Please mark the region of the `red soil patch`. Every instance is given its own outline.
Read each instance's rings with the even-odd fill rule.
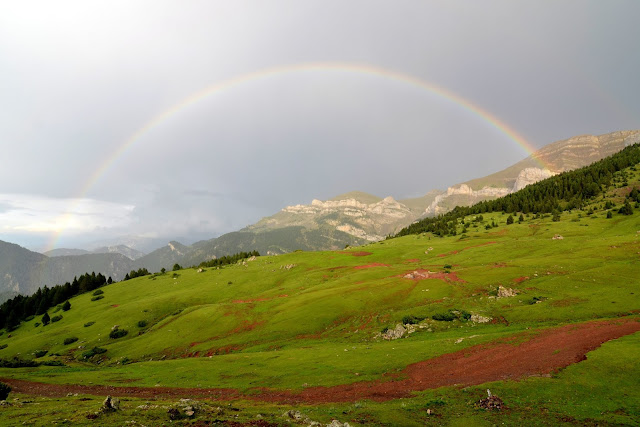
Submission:
[[[372,255],[372,253],[371,252],[361,251],[352,252],[346,251],[339,251],[338,253],[350,255],[358,257]]]
[[[586,354],[607,341],[640,331],[640,321],[628,319],[610,321],[594,321],[553,328],[533,333],[529,332],[517,334],[509,339],[478,345],[459,351],[409,365],[399,373],[385,376],[382,380],[360,382],[330,387],[314,387],[295,392],[287,390],[258,389],[247,395],[233,389],[170,388],[166,387],[123,387],[92,385],[73,385],[47,384],[7,378],[0,378],[4,382],[12,386],[15,392],[35,395],[57,397],[65,396],[69,393],[147,398],[161,397],[172,398],[184,397],[229,400],[241,398],[262,401],[285,403],[301,403],[346,402],[367,399],[382,401],[410,396],[412,392],[447,386],[471,386],[493,381],[515,380],[535,375],[546,375],[586,359]]]
[[[390,265],[381,263],[372,263],[370,264],[358,266],[355,266],[354,269],[366,269],[376,267],[390,267]]]
[[[119,307],[119,304],[113,304],[112,307],[117,308],[115,307]]]
[[[506,268],[507,266],[507,264],[502,262],[503,263],[496,263],[491,266],[494,268]]]
[[[419,269],[404,274],[400,277],[407,279],[418,281],[428,279],[438,279],[448,281],[457,282],[461,282],[466,283],[464,280],[459,278],[455,273],[433,272],[423,269]]]
[[[515,278],[513,281],[516,283],[520,283],[524,281],[529,279],[529,277],[527,276],[520,276],[522,277]]]
[[[413,263],[420,262],[420,260],[418,259],[409,259],[403,262],[406,263]]]

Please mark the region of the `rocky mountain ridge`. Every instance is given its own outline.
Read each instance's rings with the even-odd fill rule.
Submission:
[[[629,131],[618,131],[601,135],[580,135],[546,145],[525,159],[499,172],[450,187],[444,192],[438,195],[434,201],[425,211],[425,215],[430,216],[438,215],[446,212],[458,205],[469,206],[480,201],[494,199],[519,190],[529,185],[559,173],[583,167],[619,151],[625,147],[640,141],[640,130],[631,130]]]

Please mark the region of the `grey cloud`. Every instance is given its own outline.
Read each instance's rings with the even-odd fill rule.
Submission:
[[[640,101],[636,94],[640,56],[634,54],[640,30],[635,21],[640,14],[639,2],[489,0],[482,2],[285,1],[93,2],[7,2],[0,17],[0,90],[1,192],[58,197],[85,197],[136,206],[130,226],[105,229],[99,232],[131,234],[160,231],[205,237],[242,227],[289,204],[305,203],[355,189],[399,198],[419,194],[496,171],[528,155],[523,149],[477,114],[419,87],[373,75],[328,69],[264,76],[228,88],[188,106],[176,109],[185,99],[218,82],[274,66],[327,61],[358,64],[405,73],[448,90],[502,121],[537,147],[572,135],[640,128]],[[175,111],[123,150],[123,144],[165,111]],[[94,173],[105,170],[93,184]]]

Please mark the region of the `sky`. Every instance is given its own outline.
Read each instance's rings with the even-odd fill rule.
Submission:
[[[0,26],[0,238],[38,251],[59,247],[83,247],[120,236],[141,236],[149,239],[197,241],[242,228],[291,204],[305,204],[355,190],[402,199],[496,172],[528,156],[531,149],[574,136],[640,128],[640,98],[638,93],[640,1],[472,1],[260,1],[2,1]]]

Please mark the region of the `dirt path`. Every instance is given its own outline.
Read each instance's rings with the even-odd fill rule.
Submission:
[[[285,403],[306,403],[345,402],[366,399],[381,401],[410,396],[411,392],[452,385],[466,386],[507,379],[518,379],[534,375],[545,375],[585,359],[588,352],[597,348],[604,342],[640,331],[640,322],[636,320],[621,319],[612,321],[594,321],[554,328],[537,333],[524,333],[488,344],[479,345],[410,365],[398,374],[387,376],[381,380],[326,387],[314,387],[295,392],[285,390],[259,389],[246,396],[235,389],[214,389],[151,387],[120,387],[89,385],[65,385],[38,383],[13,379],[0,379],[13,387],[15,392],[55,397],[71,393],[149,398],[157,397],[174,398],[204,398],[227,400],[240,398],[261,401]]]

